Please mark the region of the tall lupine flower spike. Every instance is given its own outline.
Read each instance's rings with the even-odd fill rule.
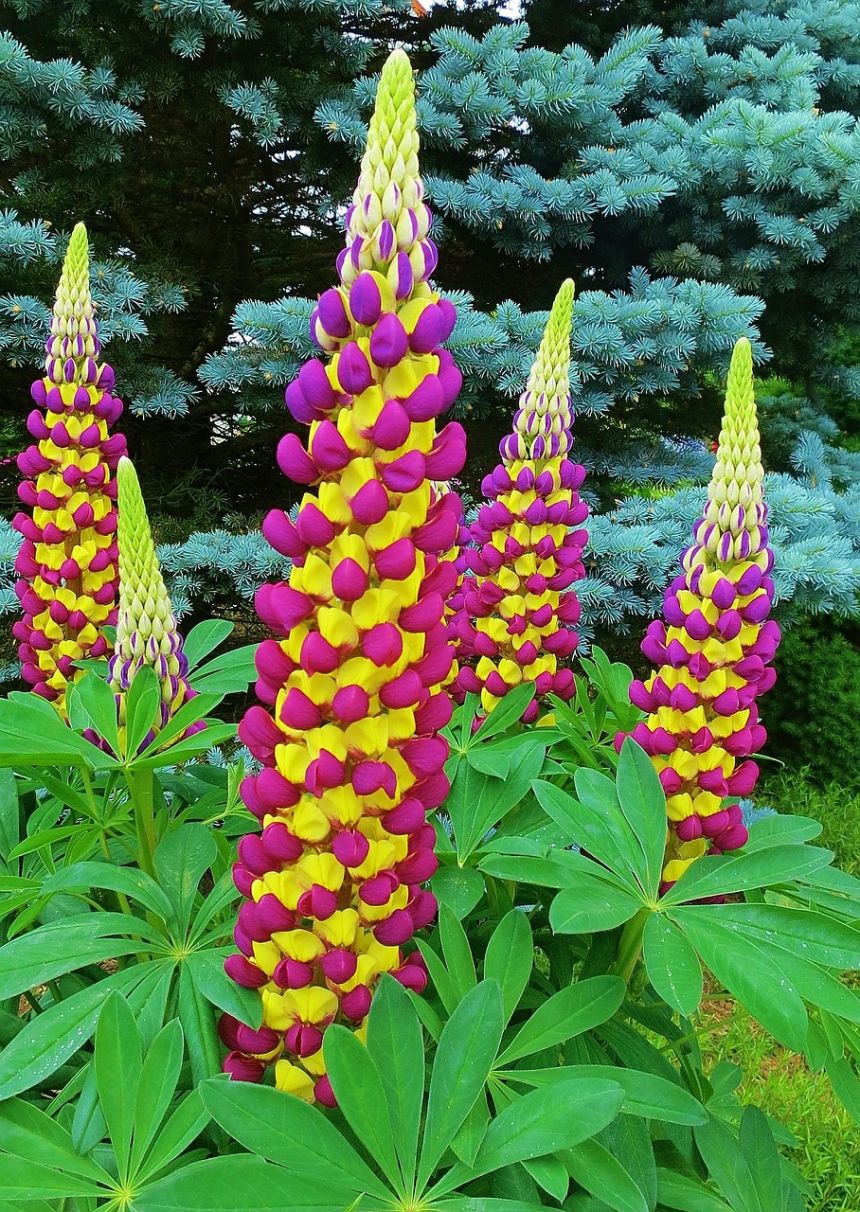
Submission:
[[[120,727],[125,723],[125,695],[140,668],[146,665],[154,670],[161,687],[160,729],[193,693],[187,682],[188,663],[159,564],[136,471],[130,459],[124,457],[119,460],[116,477],[119,511],[118,541],[119,551],[119,600],[115,648],[109,664],[109,680],[118,698]]]
[[[775,672],[770,666],[781,637],[777,623],[768,619],[773,596],[772,553],[768,545],[760,445],[754,397],[751,346],[745,338],[736,344],[729,369],[724,417],[704,517],[695,524],[693,545],[681,555],[682,572],[666,591],[663,620],[651,623],[641,647],[647,658],[661,667],[645,683],[634,681],[629,692],[633,703],[649,713],[648,721],[638,724],[632,735],[652,758],[667,796],[669,840],[664,880],[670,886],[701,854],[734,850],[745,844],[748,835],[734,797],[749,795],[758,779],[759,768],[750,758],[767,740],[755,700],[774,684]]]
[[[578,493],[586,470],[571,460],[573,411],[569,392],[570,328],[575,285],[566,279],[556,296],[539,350],[514,418],[513,432],[500,443],[501,463],[483,480],[482,491],[491,502],[482,506],[471,529],[472,546],[464,549],[461,561],[475,576],[465,577],[455,598],[452,631],[459,643],[456,694],[479,693],[486,712],[511,689],[523,682],[534,682],[537,694],[524,715],[526,722],[536,719],[549,693],[568,699],[574,691],[573,671],[560,663],[573,654],[579,638],[571,626],[580,618],[579,601],[570,586],[585,573],[581,559],[588,532],[580,528],[589,511]]]
[[[16,590],[24,615],[13,627],[25,682],[64,712],[65,690],[75,675],[74,662],[84,657],[99,657],[109,650],[102,626],[113,621],[116,591],[115,488],[111,473],[126,448],[123,435],[109,436],[109,428],[122,412],[122,402],[111,394],[115,378],[110,366],[99,361],[100,348],[89,286],[87,234],[83,224],[77,224],[70,239],[56,295],[46,348],[45,376],[34,383],[30,392],[37,406],[27,417],[27,427],[36,442],[18,456],[18,466],[25,478],[18,490],[19,499],[32,513],[18,512],[12,523],[24,539],[16,560]]]
[[[383,68],[359,181],[347,218],[346,246],[337,261],[341,285],[322,294],[312,319],[312,334],[330,359],[309,361],[286,391],[287,406],[297,420],[311,425],[307,447],[292,433],[282,439],[276,457],[285,476],[318,489],[304,496],[295,521],[276,509],[264,519],[263,534],[294,563],[289,583],[265,585],[257,595],[257,611],[276,636],[259,648],[257,691],[264,705],[249,708],[239,734],[264,768],[244,781],[242,797],[263,828],[241,840],[233,876],[245,898],[234,933],[238,950],[225,964],[233,980],[261,990],[264,1023],[256,1032],[225,1015],[219,1030],[230,1051],[224,1067],[235,1078],[257,1081],[274,1061],[276,1086],[305,1099],[334,1104],[322,1056],[323,1032],[335,1020],[362,1033],[375,984],[383,971],[419,992],[427,981],[419,953],[403,951],[415,931],[428,924],[437,910],[434,896],[420,887],[435,871],[434,830],[425,817],[447,794],[447,743],[436,733],[450,720],[451,703],[443,688],[454,659],[442,615],[457,574],[448,554],[457,535],[461,504],[455,494],[430,488],[456,474],[465,461],[465,434],[455,422],[436,433],[436,417],[451,405],[462,380],[442,343],[452,331],[456,313],[428,284],[437,260],[419,176],[413,74],[405,53],[396,50]]]

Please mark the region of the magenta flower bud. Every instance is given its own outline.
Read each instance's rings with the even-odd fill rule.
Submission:
[[[261,928],[265,930],[265,937],[269,937],[275,932],[292,930],[295,925],[295,915],[285,908],[276,895],[266,893],[256,904],[256,918]]]
[[[384,450],[394,450],[404,445],[409,436],[411,428],[411,422],[409,414],[399,401],[393,399],[386,402],[377,420],[370,430],[368,435],[378,447]]]
[[[319,410],[310,404],[303,393],[298,381],[294,381],[287,386],[285,393],[285,403],[290,413],[296,421],[302,424],[309,424],[320,416]]]
[[[378,367],[389,368],[395,366],[405,357],[409,347],[409,340],[403,325],[399,318],[393,313],[386,313],[381,317],[370,338],[370,354],[373,361]]]
[[[370,1008],[371,1000],[371,993],[366,985],[357,985],[342,997],[340,1007],[345,1016],[355,1022],[365,1018]],[[377,939],[379,934],[379,927],[376,931]]]
[[[296,1023],[284,1034],[284,1042],[287,1049],[300,1057],[310,1056],[319,1051],[322,1045],[322,1032],[315,1025],[304,1023]]]
[[[388,511],[388,497],[384,487],[379,481],[370,480],[351,498],[350,505],[355,519],[360,525],[369,526],[381,521]]]
[[[256,1083],[262,1080],[265,1070],[265,1066],[263,1062],[252,1057],[243,1055],[239,1052],[234,1051],[227,1054],[222,1063],[222,1071],[230,1076],[231,1080]]]
[[[411,420],[417,422],[431,420],[441,413],[447,405],[442,381],[438,375],[432,374],[427,374],[420,384],[403,402],[404,409]]]
[[[307,545],[300,537],[292,520],[281,509],[271,509],[263,520],[261,528],[263,535],[272,547],[281,554],[290,558],[301,557],[307,550]]]
[[[282,734],[266,711],[260,707],[253,706],[248,709],[239,726],[238,733],[240,741],[247,746],[256,757],[264,763],[272,759],[275,746],[282,743]]]
[[[233,883],[242,896],[250,899],[251,893],[251,889],[256,876],[240,863],[233,863],[232,872]]]
[[[424,456],[418,449],[407,453],[390,463],[381,465],[379,469],[381,479],[386,488],[395,493],[406,493],[414,491],[426,478],[433,478],[427,467]]]
[[[288,691],[283,700],[280,712],[280,719],[288,729],[299,731],[304,731],[319,727],[322,721],[322,717],[318,706],[306,695],[295,687]]]
[[[403,649],[403,645],[400,633],[397,627],[391,623],[382,623],[377,625],[365,634],[362,641],[362,651],[365,656],[379,666],[388,666],[394,664],[399,658]]]
[[[297,907],[300,914],[323,921],[327,920],[337,910],[337,893],[317,884],[315,884],[299,898]]]
[[[306,776],[306,784],[311,793],[318,794],[327,789],[343,785],[345,778],[345,765],[329,751],[321,748],[319,756],[311,765]]]
[[[427,632],[441,621],[444,611],[444,602],[440,595],[434,593],[427,595],[413,605],[401,610],[398,621],[400,626],[404,631],[416,633],[421,632]]]
[[[322,956],[320,960],[320,966],[326,979],[335,984],[340,984],[352,979],[357,969],[357,957],[354,952],[341,948],[335,948]]]
[[[318,319],[326,333],[332,337],[340,339],[346,338],[351,333],[351,323],[340,291],[335,288],[328,289],[320,296],[317,307]]]
[[[752,599],[747,605],[742,608],[740,612],[746,622],[756,623],[760,623],[764,622],[770,611],[771,604],[767,595],[763,593]]]
[[[309,546],[322,547],[327,546],[332,540],[337,532],[334,524],[313,501],[306,501],[298,513],[295,524],[297,533],[300,539]]]
[[[431,847],[415,853],[397,865],[397,873],[403,883],[414,884],[422,883],[430,879],[438,868],[439,860]]]
[[[227,976],[237,984],[246,988],[259,988],[268,983],[268,977],[256,965],[251,963],[244,955],[232,954],[224,960],[224,968]]]
[[[342,348],[337,365],[337,377],[344,391],[352,395],[359,395],[374,383],[373,371],[366,355],[355,341],[351,341]]]
[[[717,582],[712,592],[711,596],[714,603],[720,610],[725,610],[731,607],[735,601],[736,591],[734,584],[727,577],[721,577]]]
[[[396,248],[396,235],[393,225],[387,220],[383,220],[378,229],[376,235],[376,246],[381,260],[386,261],[390,260]]]
[[[411,938],[414,932],[413,920],[408,910],[404,909],[399,909],[374,926],[373,933],[377,941],[385,946],[400,946]]]
[[[283,989],[300,989],[306,987],[312,983],[314,976],[314,969],[311,964],[295,960],[288,957],[279,961],[274,970],[272,978],[276,985]]]
[[[303,444],[296,434],[288,433],[278,443],[276,457],[279,468],[286,477],[300,484],[312,484],[318,479],[318,470],[313,460],[305,450]]]
[[[434,774],[441,769],[448,756],[448,744],[443,738],[438,737],[415,738],[404,743],[401,747],[401,754],[417,780]]]
[[[264,829],[261,840],[266,851],[276,863],[286,864],[298,861],[304,853],[304,848],[302,844],[289,830],[286,825],[281,822],[273,822]],[[284,926],[277,929],[288,929],[292,927]]]
[[[429,479],[447,480],[461,471],[465,461],[466,451],[466,437],[464,428],[457,422],[449,422],[437,437],[430,454],[426,458],[426,474]]]
[[[320,422],[312,437],[310,452],[315,462],[324,473],[330,473],[341,469],[347,465],[353,456],[351,451],[332,420],[324,417]]]
[[[760,772],[758,764],[751,759],[742,763],[728,778],[728,793],[732,795],[745,796],[751,794],[757,783]]]
[[[337,859],[344,867],[351,868],[360,866],[365,860],[369,852],[369,843],[366,837],[357,830],[344,830],[335,834],[332,844],[332,852]]]
[[[368,573],[355,561],[348,557],[340,561],[332,571],[332,588],[335,595],[343,601],[355,601],[362,597],[369,585]]]
[[[394,290],[395,296],[398,301],[405,299],[411,294],[415,281],[414,275],[408,254],[402,251],[397,253],[388,270],[388,280]]]
[[[378,321],[382,308],[382,296],[379,286],[371,273],[363,272],[358,275],[350,290],[349,299],[350,309],[356,322],[364,326],[372,326]]]
[[[415,569],[416,561],[416,546],[410,538],[402,538],[375,554],[374,562],[378,576],[384,579],[403,580],[410,576]]]
[[[429,303],[422,312],[412,332],[409,336],[409,345],[413,352],[420,354],[425,354],[429,353],[444,340],[451,328],[446,326],[448,318],[438,304]]]
[[[701,837],[703,833],[703,824],[701,818],[694,814],[677,823],[675,828],[678,838],[683,842],[693,841]]]
[[[263,622],[273,630],[287,634],[313,612],[313,601],[307,596],[282,582],[275,584],[270,583],[262,585],[255,595],[255,607]]]
[[[362,686],[350,685],[341,688],[336,692],[332,704],[333,712],[336,718],[347,724],[353,723],[365,718],[368,714],[370,705],[369,696]]]
[[[380,700],[383,705],[394,710],[415,706],[420,700],[423,694],[424,684],[418,673],[412,669],[407,669],[404,673],[385,685],[380,691]]]
[[[712,703],[712,708],[717,714],[727,716],[735,714],[739,709],[738,694],[736,690],[729,688],[716,697]]]

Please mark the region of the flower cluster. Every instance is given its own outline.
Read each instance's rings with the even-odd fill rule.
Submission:
[[[18,468],[26,478],[18,488],[19,499],[33,514],[18,512],[12,523],[24,538],[15,565],[19,578],[15,588],[24,613],[13,627],[25,682],[63,711],[66,687],[74,677],[74,661],[104,655],[109,648],[102,627],[113,620],[116,592],[115,489],[110,473],[126,449],[123,435],[109,436],[109,428],[122,411],[122,402],[110,393],[115,381],[111,367],[99,361],[100,349],[89,284],[87,236],[83,224],[78,224],[71,237],[57,291],[46,349],[45,376],[34,383],[31,392],[37,407],[27,417],[27,427],[36,442],[18,457]]]
[[[579,601],[569,586],[583,575],[582,553],[588,534],[580,528],[589,511],[577,492],[585,477],[584,468],[569,460],[573,415],[568,380],[573,282],[566,280],[556,296],[536,360],[514,418],[513,432],[500,443],[501,463],[483,480],[482,491],[492,502],[482,506],[471,529],[471,546],[464,548],[462,562],[469,571],[453,601],[452,634],[457,638],[459,667],[455,693],[479,692],[485,712],[511,689],[525,681],[535,683],[536,695],[523,717],[528,723],[539,715],[542,699],[551,693],[565,699],[573,695],[574,675],[562,662],[574,653],[579,638],[571,627],[580,617]]]
[[[751,346],[744,338],[735,346],[729,371],[724,417],[704,517],[694,525],[694,543],[681,556],[682,572],[666,592],[663,621],[652,622],[640,647],[648,659],[661,667],[646,682],[634,681],[630,689],[632,702],[650,714],[646,722],[639,724],[631,734],[652,758],[666,793],[670,832],[664,879],[667,885],[676,881],[690,863],[703,854],[735,850],[748,840],[739,804],[725,804],[726,797],[746,796],[753,790],[759,773],[756,763],[746,759],[761,748],[767,736],[759,720],[756,698],[772,686],[776,676],[770,665],[781,637],[777,623],[768,619],[773,598],[772,553],[768,545],[761,456],[754,397]]]
[[[262,529],[274,548],[294,561],[289,583],[265,585],[257,595],[258,614],[277,637],[259,647],[257,691],[264,704],[248,710],[239,733],[263,768],[244,782],[242,797],[263,828],[241,840],[233,876],[244,897],[234,935],[238,949],[225,966],[237,983],[261,989],[264,1025],[254,1032],[228,1016],[221,1021],[221,1037],[230,1049],[224,1068],[236,1078],[259,1081],[267,1063],[275,1062],[275,1085],[310,1101],[334,1102],[322,1057],[323,1030],[335,1019],[361,1032],[375,983],[384,971],[417,991],[427,982],[419,954],[401,949],[435,915],[436,899],[421,886],[435,871],[434,832],[425,815],[447,795],[446,742],[435,734],[450,720],[451,701],[443,689],[453,663],[443,615],[457,572],[448,555],[457,537],[461,506],[456,494],[430,487],[459,472],[465,460],[465,434],[454,422],[437,433],[435,420],[452,402],[462,382],[449,354],[439,347],[454,327],[455,312],[428,284],[437,259],[418,169],[414,84],[408,57],[395,50],[383,69],[357,189],[347,215],[347,244],[337,261],[341,285],[323,293],[311,319],[312,334],[329,359],[308,361],[285,394],[293,418],[310,426],[307,447],[291,432],[278,445],[278,464],[287,477],[318,489],[305,494],[294,520],[278,509],[268,514]]]
[[[116,476],[118,496],[119,599],[115,648],[109,664],[109,681],[117,696],[120,726],[125,723],[125,695],[139,669],[145,665],[153,668],[161,687],[161,728],[193,693],[187,682],[188,663],[159,564],[136,471],[130,459],[124,457],[119,460]]]

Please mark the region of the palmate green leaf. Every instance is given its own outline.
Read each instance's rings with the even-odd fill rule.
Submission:
[[[723,1123],[712,1116],[707,1123],[695,1130],[696,1143],[710,1174],[727,1197],[732,1208],[743,1208],[745,1212],[774,1212],[782,1207],[778,1188],[760,1191],[748,1164],[747,1159],[730,1129]],[[762,1202],[763,1198],[768,1200],[766,1207]]]
[[[641,855],[638,842],[619,808],[614,782],[602,773],[581,767],[574,778],[579,800],[552,784],[539,779],[533,786],[536,797],[549,816],[568,832],[571,839],[597,859],[631,895],[641,897],[641,887],[634,874],[633,862],[637,854]]]
[[[173,742],[191,725],[212,712],[222,700],[223,695],[201,692],[193,698],[186,701],[161,730],[144,752],[144,756],[150,756],[161,765],[174,765],[165,754],[156,755],[155,751]],[[135,759],[133,765],[140,765],[141,759]]]
[[[495,979],[501,988],[505,1023],[509,1021],[529,981],[534,961],[533,939],[531,925],[524,911],[513,909],[504,917],[496,928],[487,945],[484,962],[484,977]]]
[[[351,1030],[333,1023],[326,1031],[324,1039],[324,1055],[327,1071],[340,1109],[355,1134],[375,1160],[391,1185],[397,1190],[401,1189],[399,1169],[393,1141],[394,1125],[389,1114],[387,1097],[379,1067],[364,1045]]]
[[[225,1011],[249,1026],[257,1029],[262,1021],[262,1002],[257,990],[240,987],[228,978],[224,969],[224,959],[234,949],[225,947],[192,952],[185,961],[185,966],[201,994],[218,1009]]]
[[[191,680],[193,687],[200,692],[214,693],[222,697],[228,694],[243,693],[257,676],[255,660],[258,644],[244,646],[221,654],[199,666],[193,673]]]
[[[391,1193],[332,1122],[319,1109],[270,1087],[227,1081],[221,1078],[203,1083],[201,1089],[203,1102],[217,1123],[240,1144],[266,1159],[288,1168],[291,1175],[309,1181],[327,1181],[345,1196],[354,1196],[363,1192],[382,1198],[390,1198]],[[350,1202],[345,1198],[342,1207]]]
[[[505,731],[519,720],[533,698],[535,693],[534,682],[523,682],[508,693],[496,703],[472,738],[471,745],[476,746]]]
[[[106,741],[114,755],[119,756],[121,751],[119,738],[117,709],[114,691],[99,670],[89,670],[70,686],[66,698],[70,721],[82,731],[88,726],[94,729],[97,735]],[[85,720],[76,720],[76,710],[84,713]]]
[[[166,922],[170,922],[172,915],[171,903],[157,882],[143,872],[131,867],[120,867],[106,862],[84,861],[61,868],[43,881],[40,886],[40,892],[48,894],[73,891],[85,892],[95,888],[104,889],[120,892],[141,904]]]
[[[154,671],[150,666],[144,665],[138,669],[125,696],[126,723],[125,732],[125,754],[132,756],[136,754],[143,740],[156,721],[160,723],[161,687]]]
[[[641,900],[609,882],[603,874],[583,872],[575,877],[564,890],[555,897],[550,908],[550,923],[554,932],[563,934],[590,933],[612,929],[628,921],[638,913],[642,907]]]
[[[693,906],[693,914],[683,907],[674,911],[672,917],[685,932],[701,958],[714,975],[776,1039],[799,1053],[805,1048],[808,1019],[804,1004],[788,977],[781,960],[775,961],[772,950],[719,925],[717,920],[704,924]]]
[[[205,729],[179,741],[164,750],[160,732],[154,743],[145,750],[141,756],[129,761],[128,765],[137,769],[152,770],[184,763],[234,738],[237,731],[237,725],[222,723],[216,720],[207,722]],[[190,703],[197,704],[199,699],[194,698]]]
[[[344,1189],[332,1184],[330,1173],[322,1168],[314,1179],[297,1177],[293,1172],[273,1165],[257,1157],[246,1155],[230,1155],[199,1161],[177,1170],[143,1190],[134,1200],[135,1212],[229,1212],[286,1212],[344,1212],[350,1202],[344,1200]]]
[[[79,1156],[69,1133],[54,1119],[35,1104],[13,1097],[0,1104],[0,1147],[23,1165],[30,1162],[45,1166],[57,1171],[63,1171],[90,1182],[107,1184],[111,1182],[110,1175],[91,1158]]]
[[[442,1031],[437,1048],[431,1077],[423,1141],[418,1172],[419,1185],[424,1185],[453,1139],[483,1087],[497,1053],[503,1029],[503,1015],[501,991],[495,981],[485,979],[469,992],[456,1007]]]
[[[703,990],[703,977],[701,967],[695,951],[682,931],[664,914],[651,914],[646,922],[643,937],[643,955],[648,978],[659,996],[682,1015],[689,1016],[695,1012],[701,1001]]]
[[[707,1121],[707,1114],[701,1103],[677,1082],[654,1074],[630,1068],[607,1065],[574,1065],[534,1070],[508,1070],[503,1075],[506,1081],[534,1087],[553,1085],[560,1080],[595,1077],[607,1080],[620,1085],[624,1092],[624,1101],[621,1110],[626,1114],[694,1127]]]
[[[445,805],[453,826],[458,861],[462,864],[467,860],[488,830],[498,823],[523,799],[540,770],[544,761],[545,747],[529,743],[510,754],[502,754],[500,767],[491,774],[477,769],[473,761],[462,760],[457,764],[448,798]],[[489,746],[491,765],[494,746]],[[470,757],[480,751],[470,751]]]
[[[651,760],[641,747],[628,737],[623,743],[619,757],[616,778],[616,792],[621,810],[639,847],[630,856],[640,887],[655,900],[658,895],[665,849],[665,830],[666,796]],[[634,854],[640,856],[634,863]]]
[[[177,1019],[173,1019],[158,1034],[147,1051],[140,1070],[133,1112],[133,1139],[130,1171],[136,1171],[156,1135],[169,1107],[177,1086],[183,1059],[184,1041],[181,1026]]]
[[[136,923],[122,915],[86,913],[71,919],[45,925],[0,947],[0,999],[10,997],[79,968],[111,958],[135,953],[143,949],[140,940],[116,937],[117,931],[136,927]],[[122,920],[118,923],[114,920],[118,916]]]
[[[29,1160],[25,1162],[9,1154],[0,1154],[0,1206],[9,1207],[7,1202],[17,1198],[22,1200],[41,1199],[57,1200],[78,1197],[96,1197],[104,1194],[104,1190],[91,1180]]]
[[[149,964],[138,964],[131,968],[114,973],[66,998],[40,1015],[34,1015],[18,1035],[0,1053],[0,1101],[37,1085],[52,1074],[75,1052],[88,1041],[94,1030],[101,1007],[114,989],[128,994],[143,978],[149,968]]]
[[[497,1066],[506,1065],[560,1043],[605,1022],[613,1016],[620,1007],[625,997],[626,983],[619,977],[604,975],[580,981],[554,994],[535,1010],[511,1042],[498,1057]]]
[[[447,1185],[456,1178],[457,1183],[499,1170],[514,1163],[567,1149],[605,1128],[617,1116],[623,1101],[623,1090],[615,1083],[602,1080],[574,1079],[558,1083],[551,1088],[537,1089],[511,1103],[490,1123],[474,1163],[468,1170],[459,1163],[436,1187],[437,1192],[451,1188]]]
[[[563,1151],[560,1156],[569,1174],[583,1188],[599,1198],[604,1204],[618,1212],[649,1212],[648,1202],[632,1176],[605,1146],[591,1138]]]
[[[821,848],[781,844],[759,850],[701,858],[691,865],[663,897],[661,903],[667,906],[714,896],[773,886],[806,876],[829,864],[833,858],[832,852]]]
[[[417,1164],[418,1141],[424,1084],[424,1048],[420,1022],[406,991],[392,976],[383,975],[375,992],[367,1024],[367,1050],[377,1065],[385,1092],[391,1122],[394,1127],[394,1144],[406,1188],[411,1190]]]
[[[118,992],[113,992],[106,1001],[100,1012],[95,1038],[94,1066],[100,1106],[106,1122],[121,1180],[127,1178],[137,1088],[142,1060],[140,1036],[132,1013],[127,1003]]]
[[[454,991],[458,1000],[476,985],[477,980],[474,962],[466,933],[454,914],[446,906],[441,906],[439,914],[439,937],[447,970],[451,979]]]
[[[200,1134],[210,1121],[211,1115],[204,1105],[199,1087],[194,1089],[181,1100],[168,1118],[158,1135],[137,1175],[138,1180],[142,1182],[156,1175],[183,1153]]]
[[[665,1168],[658,1168],[658,1198],[661,1206],[680,1212],[733,1212],[729,1205],[697,1179]]]
[[[193,670],[199,663],[229,637],[234,629],[234,624],[230,621],[218,619],[208,619],[199,623],[190,630],[184,640],[183,649],[188,661],[189,671]]]
[[[430,880],[430,887],[440,904],[447,906],[460,921],[478,904],[485,892],[485,882],[481,873],[474,868],[442,864]]]
[[[198,987],[190,970],[184,963],[179,970],[179,995],[178,1000],[179,1016],[183,1026],[193,1079],[196,1084],[218,1073],[221,1065],[221,1051],[215,1025],[215,1018],[212,1007]]]
[[[31,693],[13,692],[0,701],[0,765],[35,764],[57,765],[61,766],[87,764],[100,768],[115,766],[115,761],[80,736],[65,724],[52,704]],[[31,754],[31,759],[25,763],[24,754]]]
[[[730,903],[716,906],[687,906],[684,911],[686,918],[698,917],[704,927],[708,920],[718,920],[724,928],[736,930],[739,935],[749,936],[813,962],[840,969],[860,969],[860,930],[823,914],[804,909],[764,903]]]
[[[166,835],[157,846],[154,857],[155,870],[162,887],[167,894],[174,908],[179,929],[183,934],[187,930],[199,884],[204,874],[216,860],[217,850],[211,831],[201,824],[183,824]]]
[[[794,844],[798,845],[818,837],[822,831],[822,823],[810,818],[785,814],[776,814],[761,817],[749,826],[749,838],[744,847],[744,852],[749,853],[754,850],[764,849],[775,845]]]

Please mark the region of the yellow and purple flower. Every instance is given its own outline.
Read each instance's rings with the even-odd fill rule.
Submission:
[[[167,590],[164,583],[136,470],[130,459],[122,457],[117,467],[118,513],[119,600],[114,651],[109,664],[108,678],[117,696],[120,727],[125,724],[125,695],[139,670],[145,666],[152,668],[158,678],[161,690],[160,720],[144,745],[194,693],[187,682],[188,663]]]
[[[777,623],[768,618],[774,593],[759,436],[754,396],[751,346],[744,338],[736,344],[729,369],[724,417],[704,515],[694,526],[694,543],[681,556],[682,573],[670,585],[664,600],[664,620],[651,623],[641,647],[647,658],[660,667],[646,682],[634,681],[629,689],[632,702],[650,714],[631,734],[652,758],[667,796],[669,839],[664,877],[666,886],[676,881],[690,863],[703,854],[730,851],[745,845],[747,833],[736,798],[751,794],[760,770],[750,756],[761,749],[766,739],[756,701],[776,680],[771,664],[781,636]]]
[[[87,236],[83,224],[77,224],[70,240],[57,292],[46,349],[45,376],[34,383],[30,392],[37,406],[26,419],[29,432],[37,441],[18,456],[18,466],[25,478],[18,490],[19,499],[32,513],[18,513],[12,521],[23,539],[15,565],[19,578],[15,587],[24,615],[13,627],[25,682],[64,712],[66,686],[75,678],[75,661],[108,653],[108,643],[102,628],[114,620],[117,568],[115,484],[110,474],[125,451],[125,437],[108,433],[122,410],[122,402],[112,394],[114,375],[110,366],[99,361],[100,348],[89,284]]]
[[[263,827],[240,841],[234,879],[244,897],[234,935],[239,950],[225,962],[231,978],[262,993],[263,1026],[253,1032],[225,1016],[221,1036],[230,1050],[224,1068],[238,1079],[258,1080],[273,1061],[276,1086],[311,1101],[334,1102],[321,1054],[324,1029],[335,1020],[362,1031],[378,976],[385,971],[417,991],[427,982],[419,954],[402,948],[435,915],[436,899],[421,887],[436,869],[435,835],[426,813],[445,800],[447,744],[437,733],[450,720],[451,702],[443,688],[453,663],[443,613],[457,575],[449,554],[459,532],[460,502],[456,494],[431,488],[462,469],[466,435],[456,422],[437,432],[436,418],[452,404],[462,378],[441,344],[454,328],[455,312],[429,285],[437,260],[419,174],[413,73],[406,54],[396,50],[384,65],[355,197],[347,213],[346,246],[337,261],[340,285],[323,293],[311,319],[311,333],[328,358],[307,362],[285,393],[293,418],[311,427],[307,446],[291,432],[278,445],[278,465],[288,478],[317,489],[304,495],[294,520],[278,509],[267,514],[262,530],[274,548],[294,561],[289,583],[263,585],[257,596],[258,613],[277,638],[262,643],[257,660],[259,705],[249,708],[239,733],[263,768],[243,783],[244,801]]]
[[[585,469],[571,460],[573,412],[569,388],[570,330],[574,293],[573,281],[566,280],[556,296],[534,365],[514,418],[513,432],[500,443],[501,463],[483,480],[482,489],[489,502],[481,507],[471,529],[471,545],[463,549],[461,562],[472,575],[465,575],[453,599],[452,634],[457,638],[459,667],[455,694],[480,693],[483,710],[488,711],[510,690],[523,682],[535,683],[536,694],[523,716],[527,723],[537,718],[550,693],[567,700],[574,691],[574,675],[566,662],[577,648],[578,638],[574,628],[581,610],[572,584],[584,575],[582,556],[588,533],[582,528],[589,512],[578,491],[585,477]]]

